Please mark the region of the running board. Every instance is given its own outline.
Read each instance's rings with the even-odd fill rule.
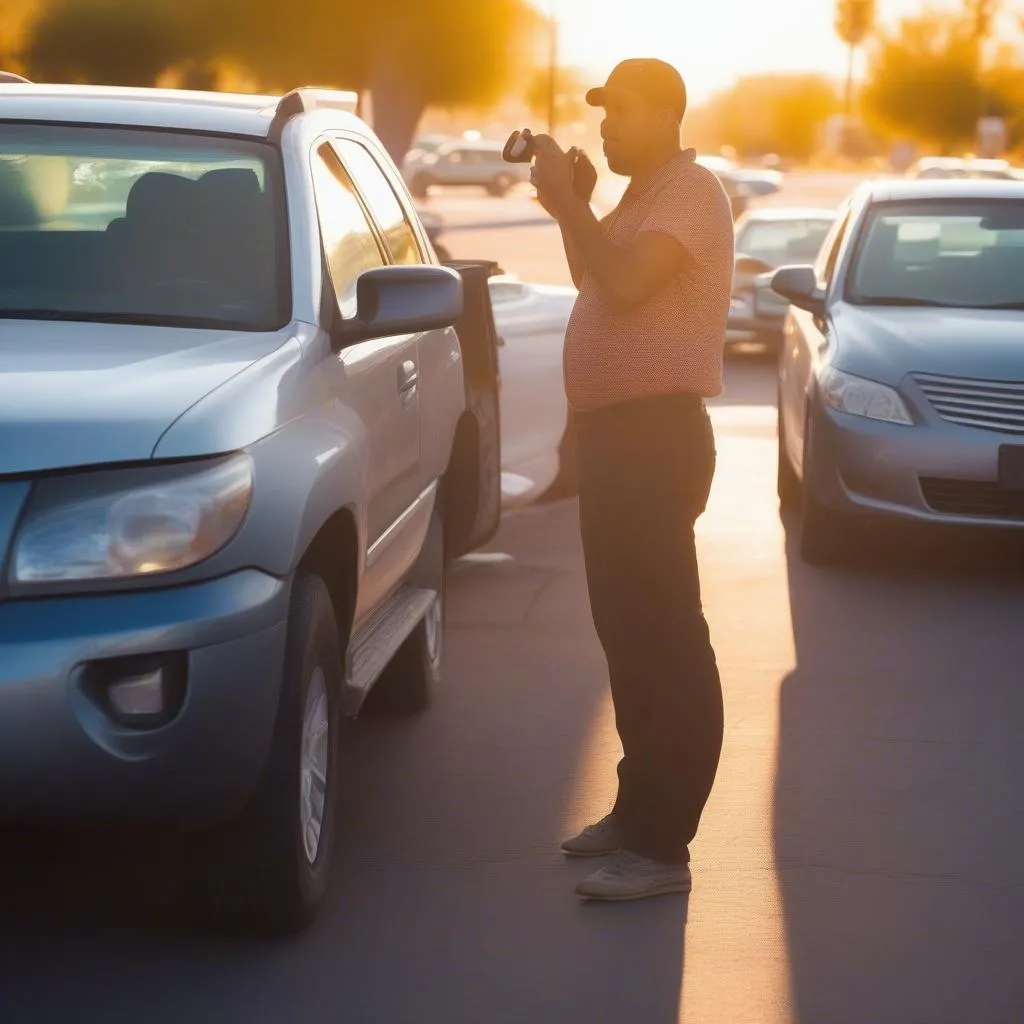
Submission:
[[[403,644],[413,632],[437,598],[437,591],[401,587],[361,624],[352,637],[346,657],[346,682],[343,700],[343,711],[350,716],[356,714],[371,688]]]

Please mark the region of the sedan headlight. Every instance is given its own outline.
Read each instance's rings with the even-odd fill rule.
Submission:
[[[236,534],[248,510],[252,493],[252,465],[247,455],[239,454],[198,467],[190,464],[102,472],[49,479],[37,485],[27,515],[15,541],[10,571],[13,585],[125,579],[167,573],[194,565],[220,550]]]
[[[822,400],[825,405],[837,411],[882,421],[912,426],[913,422],[903,401],[895,390],[883,384],[846,373],[830,366],[825,366],[819,374],[819,387]]]

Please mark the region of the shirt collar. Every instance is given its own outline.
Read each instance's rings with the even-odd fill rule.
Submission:
[[[695,148],[687,148],[674,155],[652,174],[642,186],[636,187],[632,181],[622,196],[622,202],[630,202],[656,192],[681,169],[695,162],[696,152]]]

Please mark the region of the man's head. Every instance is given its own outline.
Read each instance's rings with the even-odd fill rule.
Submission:
[[[614,68],[604,86],[592,89],[586,95],[587,104],[604,108],[605,114],[601,129],[605,153],[611,170],[617,174],[631,175],[647,167],[667,150],[679,144],[680,128],[686,108],[686,89],[682,77],[671,65],[656,59],[640,58],[623,61]]]

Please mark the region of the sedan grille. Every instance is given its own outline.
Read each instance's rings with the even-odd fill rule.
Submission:
[[[997,484],[989,482],[922,477],[920,483],[925,501],[933,510],[942,514],[995,519],[1017,520],[1024,519],[1024,491],[1010,491],[1000,489]]]
[[[913,374],[914,378],[933,407],[944,420],[961,425],[1009,434],[1024,435],[1024,382],[1005,382],[919,374]]]

